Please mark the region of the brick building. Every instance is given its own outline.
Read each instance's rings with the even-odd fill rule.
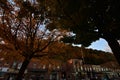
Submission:
[[[25,72],[24,77],[25,80],[77,80],[95,78],[99,79],[103,77],[107,74],[110,79],[113,75],[117,77],[120,76],[117,74],[120,74],[120,69],[118,68],[110,68],[103,66],[98,65],[94,65],[82,64],[82,60],[78,59],[71,59],[66,62],[61,64],[42,64],[38,61],[35,61],[31,62]],[[22,64],[21,62],[16,62],[12,63],[12,67],[11,64],[7,64],[3,66],[3,63],[0,67],[0,73],[3,73],[3,71],[5,75],[3,76],[9,80],[10,80],[14,79],[18,72],[18,71],[20,68]],[[4,78],[3,80],[5,80]]]

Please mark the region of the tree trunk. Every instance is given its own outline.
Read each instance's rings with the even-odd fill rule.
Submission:
[[[116,59],[120,66],[120,45],[117,40],[113,37],[111,36],[106,36],[108,37],[104,38],[108,43],[108,44],[110,47]]]
[[[16,78],[16,80],[22,80],[24,73],[27,67],[30,62],[31,58],[25,58],[25,60],[24,60],[22,65]]]

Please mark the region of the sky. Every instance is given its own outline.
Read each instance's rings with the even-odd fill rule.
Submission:
[[[101,38],[95,42],[94,42],[87,48],[97,49],[95,50],[100,50],[108,52],[111,52],[111,50],[108,45],[108,43],[103,39]]]
[[[99,50],[107,52],[112,52],[108,44],[104,39],[100,38],[100,39],[92,43],[90,43],[92,44],[88,47],[85,48],[90,48],[94,50]],[[74,45],[73,43],[73,46],[76,46],[81,47],[81,45]]]

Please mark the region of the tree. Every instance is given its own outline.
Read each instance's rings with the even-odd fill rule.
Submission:
[[[93,42],[99,39],[100,38],[102,38],[106,40],[118,62],[120,65],[120,43],[119,45],[118,40],[120,40],[120,33],[119,35],[120,29],[119,25],[120,23],[120,17],[119,15],[120,13],[118,12],[120,8],[120,1],[116,0],[99,0],[101,1],[95,0],[67,0],[65,1],[61,0],[57,0],[60,5],[58,5],[61,9],[62,10],[58,10],[61,14],[59,16],[59,20],[56,20],[56,23],[60,23],[58,25],[62,26],[60,27],[66,29],[69,31],[71,31],[76,34],[73,36],[64,36],[66,37],[61,40],[68,43],[81,44],[84,46],[88,46]]]
[[[5,44],[0,44],[1,51],[4,48],[9,50],[10,52],[14,52],[23,56],[24,58],[24,60],[17,76],[16,80],[22,80],[23,75],[25,70],[30,62],[31,59],[35,57],[39,57],[48,56],[47,49],[48,46],[53,42],[59,39],[60,36],[63,36],[61,35],[66,33],[64,31],[63,33],[58,30],[55,29],[50,31],[46,28],[46,25],[50,23],[50,19],[48,17],[48,13],[49,11],[47,6],[46,5],[45,1],[43,1],[25,0],[27,1],[21,0],[22,1],[18,0],[11,1],[7,0],[1,0],[0,3],[0,38],[4,43]]]
[[[61,61],[62,63],[66,63],[69,59],[76,58],[76,54],[78,57],[77,53],[79,53],[77,47],[76,49],[72,46],[69,44],[67,44],[59,42],[54,42],[52,46],[51,44],[48,48],[50,50],[48,50],[50,54],[51,52],[52,56],[50,58]],[[80,58],[80,53],[79,56]]]

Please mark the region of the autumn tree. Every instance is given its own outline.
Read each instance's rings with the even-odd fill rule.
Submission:
[[[53,42],[53,45],[51,45],[47,48],[50,50],[48,50],[50,54],[51,52],[52,56],[50,58],[61,61],[62,63],[66,63],[69,59],[74,58],[75,58],[77,52],[78,54],[79,52],[78,53],[76,48],[75,50],[74,47],[69,44],[67,44],[59,42]],[[79,53],[79,55],[80,55],[80,54]]]
[[[66,33],[64,32],[65,31],[61,32],[60,31],[55,29],[50,31],[48,30],[46,26],[51,22],[50,18],[48,17],[49,7],[45,5],[47,4],[46,1],[29,0],[23,1],[25,0],[0,0],[0,38],[4,43],[5,44],[0,44],[1,51],[4,48],[9,50],[10,52],[14,52],[23,56],[24,58],[24,60],[17,76],[16,80],[21,80],[23,76],[24,72],[27,67],[27,66],[30,62],[31,59],[35,57],[41,57],[46,56],[48,55],[47,51],[47,47],[54,41],[55,41],[59,40],[60,36],[61,36]],[[47,5],[51,5],[53,4],[49,4]]]

